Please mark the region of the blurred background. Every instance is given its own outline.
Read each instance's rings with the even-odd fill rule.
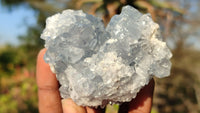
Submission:
[[[172,51],[173,52],[171,76],[163,79],[159,79],[155,78],[156,84],[153,103],[152,113],[200,113],[200,0],[0,0],[0,77],[0,113],[38,113],[37,100],[37,89],[35,75],[35,68],[37,55],[39,51],[43,46],[44,42],[40,39],[40,35],[45,26],[45,21],[47,17],[66,9],[81,9],[90,14],[95,15],[103,19],[105,24],[106,25],[114,14],[120,13],[122,7],[128,4],[136,8],[143,13],[151,13],[153,20],[159,24],[161,28],[163,37]],[[117,113],[118,106],[114,105],[115,106],[107,106],[107,113]]]

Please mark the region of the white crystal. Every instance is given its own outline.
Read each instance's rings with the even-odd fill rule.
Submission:
[[[101,20],[91,15],[86,14],[81,11],[66,10],[61,13],[48,18],[46,26],[41,36],[41,38],[45,40],[45,46],[47,49],[44,59],[50,66],[52,71],[56,74],[60,84],[61,84],[60,91],[62,98],[72,98],[78,105],[87,106],[104,106],[109,103],[115,103],[126,102],[132,100],[144,85],[148,84],[153,74],[160,78],[168,76],[170,73],[171,63],[169,59],[173,56],[168,48],[167,49],[166,43],[162,41],[158,24],[154,23],[149,14],[142,14],[138,11],[130,6],[126,6],[122,8],[122,13],[113,17],[107,27],[105,28]]]

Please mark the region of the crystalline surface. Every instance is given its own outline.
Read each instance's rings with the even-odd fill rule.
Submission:
[[[50,65],[51,69],[56,75],[61,85],[60,90],[61,96],[64,98],[72,98],[78,105],[87,106],[104,106],[110,102],[114,103],[125,102],[132,100],[143,86],[147,84],[152,77],[154,75],[160,78],[168,76],[170,73],[171,64],[169,60],[172,56],[171,52],[167,47],[165,42],[162,41],[159,30],[159,26],[152,21],[151,17],[147,14],[142,14],[135,9],[129,6],[126,6],[122,9],[122,13],[113,17],[105,29],[101,20],[93,16],[86,14],[81,11],[66,10],[61,13],[48,18],[46,27],[41,36],[41,38],[45,40],[45,46],[47,49],[44,59]]]

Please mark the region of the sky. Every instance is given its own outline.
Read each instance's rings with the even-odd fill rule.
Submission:
[[[7,43],[15,45],[19,45],[18,36],[25,34],[29,25],[30,26],[36,25],[36,13],[32,10],[29,8],[22,6],[16,7],[14,10],[10,11],[4,7],[3,8],[0,2],[0,46],[5,45]]]

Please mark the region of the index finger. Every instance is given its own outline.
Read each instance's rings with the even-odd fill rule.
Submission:
[[[36,71],[36,75],[38,88],[39,106],[39,109],[40,113],[62,113],[61,96],[60,98],[59,89],[59,85],[57,80],[55,74],[52,73],[48,64],[46,63],[45,62],[43,58],[46,51],[46,49],[42,49],[39,53],[38,55]]]

